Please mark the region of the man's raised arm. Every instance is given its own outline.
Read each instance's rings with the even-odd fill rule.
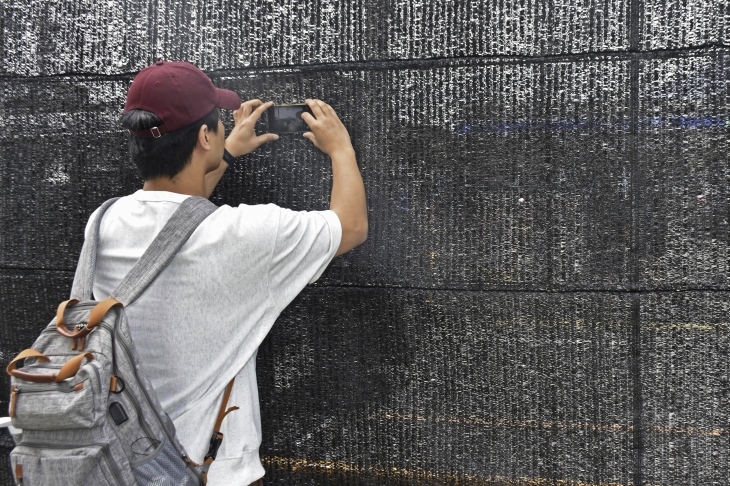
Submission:
[[[333,181],[330,204],[330,209],[336,213],[342,225],[342,239],[335,256],[341,255],[366,241],[368,230],[368,220],[365,190],[348,132],[331,106],[320,100],[307,99],[306,103],[311,108],[313,115],[302,113],[302,117],[310,128],[303,136],[313,142],[315,146],[328,155],[332,161]]]
[[[266,110],[274,103],[270,101],[264,104],[261,100],[256,99],[243,102],[238,110],[233,110],[234,126],[229,135],[225,140],[225,148],[233,157],[237,157],[248,154],[264,143],[279,139],[279,135],[267,133],[257,136],[254,129],[256,123]],[[227,162],[221,160],[219,168],[205,175],[205,196],[209,198],[228,166]]]

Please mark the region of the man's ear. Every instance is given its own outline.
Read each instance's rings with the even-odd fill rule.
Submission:
[[[198,134],[198,139],[197,143],[205,150],[211,150],[210,139],[210,134],[207,125],[203,124],[200,128]]]

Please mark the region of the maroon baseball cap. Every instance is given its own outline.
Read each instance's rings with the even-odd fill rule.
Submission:
[[[128,91],[124,114],[133,109],[142,109],[153,113],[161,119],[162,123],[157,127],[140,131],[130,131],[133,135],[144,138],[154,137],[159,138],[162,134],[182,128],[200,119],[217,107],[232,110],[240,109],[241,101],[237,93],[215,87],[209,77],[191,63],[178,61],[173,62],[157,61],[154,65],[144,68],[136,75]]]

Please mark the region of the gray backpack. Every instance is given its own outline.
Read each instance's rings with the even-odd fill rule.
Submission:
[[[221,423],[226,414],[238,408],[226,409],[233,382],[229,383],[223,398],[208,452],[200,465],[188,457],[177,438],[173,423],[164,411],[149,382],[141,371],[124,308],[134,302],[166,267],[202,221],[217,208],[203,197],[189,197],[179,207],[144,254],[108,299],[99,302],[91,300],[99,230],[102,216],[116,199],[105,201],[93,223],[92,238],[84,243],[72,288],[71,299],[60,304],[56,315],[30,348],[20,353],[7,368],[11,378],[10,416],[14,427],[23,429],[22,438],[11,453],[11,465],[18,485],[41,486],[117,485],[122,486],[198,486],[206,483],[207,472],[222,442]],[[16,367],[24,359],[24,368]]]

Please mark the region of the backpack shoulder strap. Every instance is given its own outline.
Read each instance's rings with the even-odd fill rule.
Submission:
[[[92,298],[93,283],[98,243],[100,226],[102,218],[108,208],[120,198],[116,197],[105,201],[100,207],[93,220],[88,223],[91,225],[91,233],[89,238],[84,240],[76,270],[70,297],[71,299],[88,300]]]
[[[192,196],[185,199],[173,214],[145,252],[113,292],[111,296],[126,306],[131,305],[167,266],[203,220],[218,208],[207,199],[199,196]],[[80,300],[91,300],[101,218],[104,212],[116,199],[104,203],[97,215],[90,240],[85,241],[77,269],[71,296]]]
[[[190,196],[183,201],[142,256],[112,293],[111,296],[120,302],[126,307],[132,304],[170,263],[180,249],[187,241],[203,220],[215,211],[217,207],[207,199],[199,196]]]

